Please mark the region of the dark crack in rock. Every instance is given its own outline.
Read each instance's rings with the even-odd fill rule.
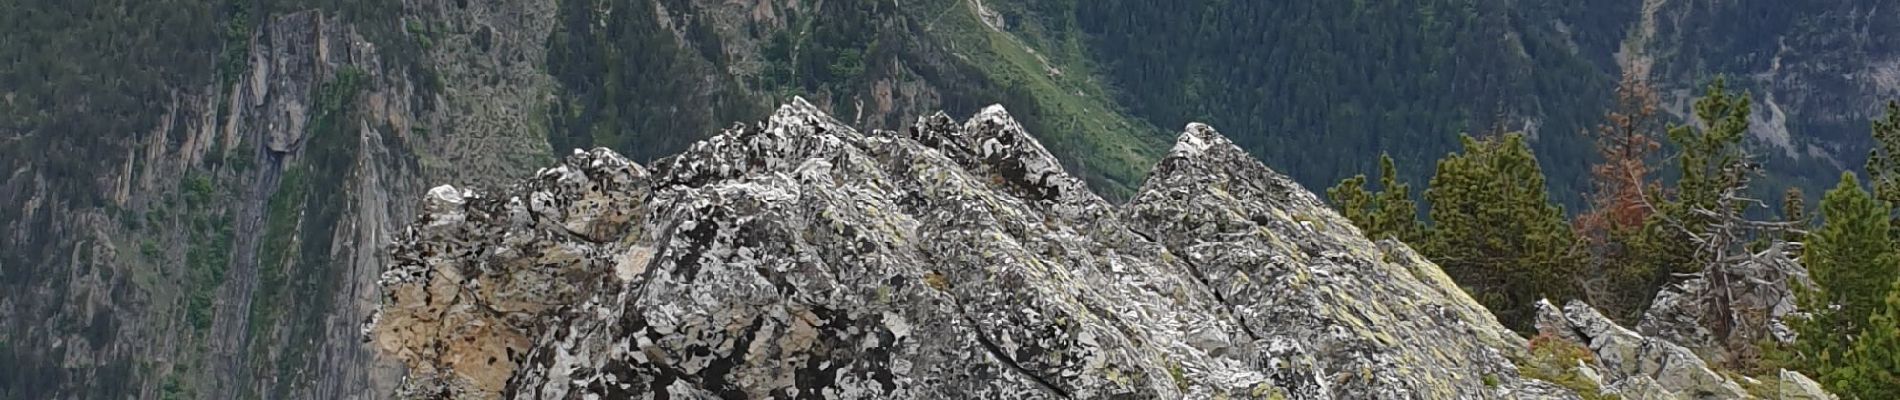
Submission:
[[[991,107],[961,124],[942,114],[926,117],[904,132],[857,132],[799,100],[759,124],[737,126],[644,169],[605,149],[577,154],[504,193],[488,194],[445,186],[431,191],[420,219],[391,246],[395,260],[383,277],[384,307],[365,329],[378,347],[411,367],[403,393],[410,397],[535,399],[680,398],[998,399],[1577,398],[1564,388],[1519,376],[1510,360],[1526,346],[1428,262],[1398,243],[1373,244],[1306,190],[1253,159],[1205,125],[1191,125],[1131,203],[1116,207],[1090,192],[1001,107]]]

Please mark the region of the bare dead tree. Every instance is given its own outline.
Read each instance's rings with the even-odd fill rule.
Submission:
[[[1735,356],[1730,362],[1740,363],[1754,358],[1756,341],[1766,336],[1764,332],[1738,332],[1736,328],[1747,326],[1768,326],[1762,320],[1771,312],[1762,304],[1739,308],[1733,285],[1740,277],[1734,269],[1752,260],[1769,256],[1766,251],[1760,254],[1748,251],[1747,245],[1752,238],[1772,238],[1777,241],[1768,251],[1791,251],[1800,249],[1801,243],[1778,242],[1787,233],[1804,233],[1798,221],[1760,221],[1748,219],[1745,214],[1750,207],[1769,207],[1768,203],[1746,196],[1752,177],[1759,174],[1759,165],[1745,154],[1740,161],[1724,168],[1722,172],[1730,185],[1722,190],[1713,207],[1692,207],[1685,212],[1708,223],[1696,229],[1664,213],[1656,213],[1666,225],[1686,235],[1695,246],[1694,259],[1701,267],[1698,272],[1675,275],[1682,278],[1702,278],[1710,287],[1699,300],[1705,308],[1703,325],[1712,331]],[[1643,195],[1643,207],[1656,209]]]

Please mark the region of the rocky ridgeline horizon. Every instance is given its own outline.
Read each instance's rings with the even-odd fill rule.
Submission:
[[[1540,306],[1539,329],[1590,353],[1568,365],[1539,365],[1530,341],[1503,326],[1432,263],[1399,242],[1369,240],[1309,191],[1257,161],[1206,124],[1190,124],[1127,204],[1112,204],[1091,192],[999,105],[960,122],[938,112],[902,132],[853,130],[798,98],[759,124],[735,127],[645,167],[606,149],[579,152],[506,191],[487,193],[442,185],[428,192],[419,219],[392,244],[392,262],[382,276],[383,307],[364,327],[367,341],[409,367],[402,395],[429,398],[1131,398],[1480,398],[1573,399],[1609,393],[1628,398],[1750,398],[1762,395],[1760,382],[1738,382],[1712,369],[1689,348],[1621,328],[1583,303]],[[1810,380],[1787,371],[1768,393],[1788,398],[1828,398]],[[1554,379],[1542,371],[1556,368],[1577,379]]]

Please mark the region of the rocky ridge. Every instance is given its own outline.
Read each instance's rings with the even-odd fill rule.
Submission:
[[[646,168],[605,149],[575,154],[505,192],[491,194],[445,186],[429,191],[420,218],[392,244],[392,263],[382,276],[384,306],[363,328],[374,346],[410,366],[402,394],[413,397],[522,398],[1579,398],[1571,389],[1520,374],[1528,345],[1462,292],[1438,267],[1396,242],[1373,243],[1304,188],[1252,158],[1207,125],[1191,124],[1128,204],[1113,205],[1087,190],[1001,107],[989,107],[961,124],[941,113],[921,119],[906,132],[857,132],[799,99],[760,124],[734,127]],[[1583,343],[1637,335],[1580,311],[1563,319],[1566,331]],[[1651,379],[1656,386],[1684,383],[1718,388],[1711,399],[1749,396],[1697,361],[1669,364],[1703,380]],[[1670,386],[1665,393],[1704,393]]]

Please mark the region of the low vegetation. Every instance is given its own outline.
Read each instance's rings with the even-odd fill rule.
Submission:
[[[1604,394],[1601,387],[1584,374],[1583,368],[1595,363],[1595,356],[1589,349],[1566,340],[1540,334],[1530,339],[1529,358],[1517,362],[1524,377],[1550,382],[1577,392],[1585,400],[1618,400],[1622,397],[1612,394]]]

